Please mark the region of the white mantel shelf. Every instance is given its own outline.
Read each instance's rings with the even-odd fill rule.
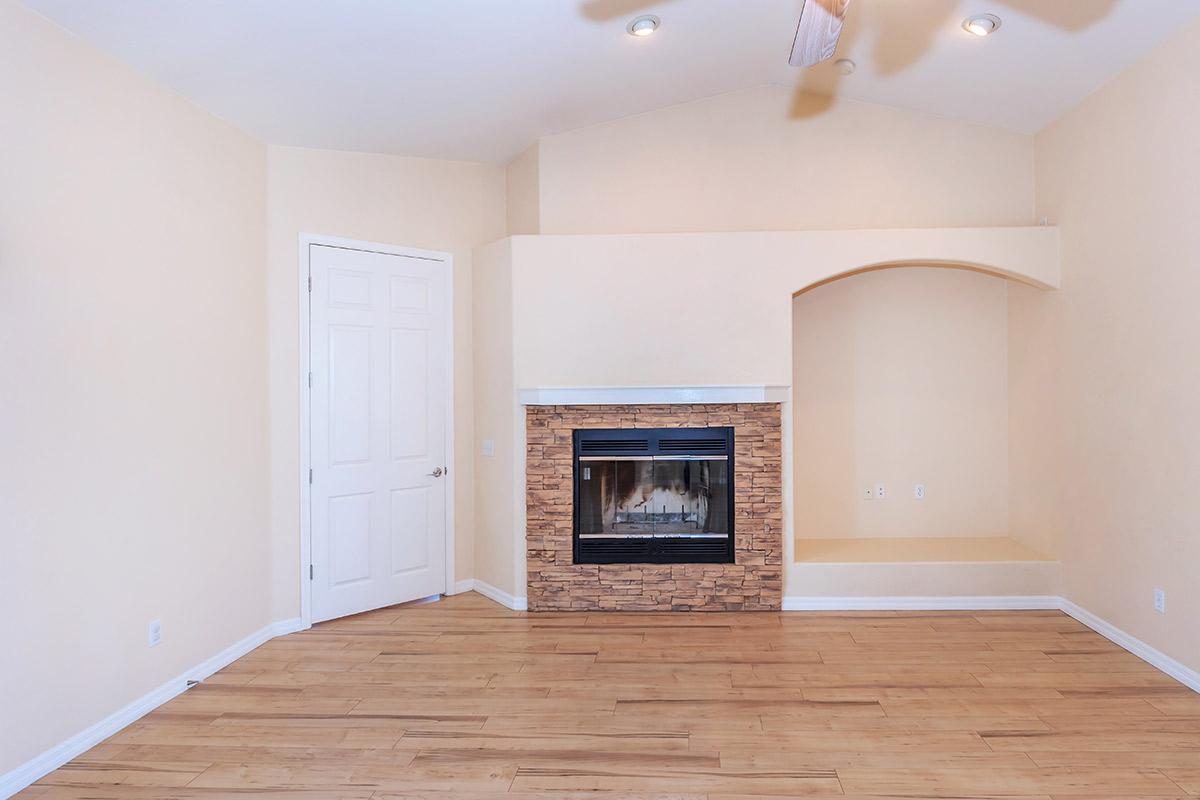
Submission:
[[[518,389],[518,397],[520,405],[629,405],[719,403],[780,403],[789,401],[790,386],[750,385],[707,385],[703,386],[627,386],[587,387],[540,387]]]

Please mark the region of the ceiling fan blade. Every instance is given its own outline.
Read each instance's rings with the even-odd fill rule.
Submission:
[[[798,25],[789,60],[792,66],[812,66],[833,56],[841,33],[845,15],[852,0],[804,0]]]

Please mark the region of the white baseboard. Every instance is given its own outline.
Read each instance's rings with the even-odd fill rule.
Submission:
[[[474,579],[458,580],[447,594],[451,595],[455,595],[471,591],[474,589],[475,585]]]
[[[201,681],[273,638],[307,628],[299,617],[273,623],[251,634],[118,710],[76,735],[37,756],[0,777],[0,798],[8,798],[127,726],[186,690],[190,681]]]
[[[307,629],[312,626],[307,624],[299,616],[294,618],[278,621],[271,625],[271,638],[285,635]]]
[[[1200,672],[1193,670],[1133,636],[1121,630],[1070,601],[1063,598],[1060,606],[1061,610],[1083,624],[1195,691],[1200,692]]]
[[[498,603],[516,611],[526,611],[528,607],[526,597],[518,597],[503,591],[498,588],[479,579],[475,579],[472,583],[471,589]],[[461,581],[456,586],[456,588],[467,581]]]
[[[811,597],[783,597],[782,607],[783,611],[912,610],[1015,610],[1060,609],[1060,598],[1052,596],[893,596],[839,597],[815,596]]]

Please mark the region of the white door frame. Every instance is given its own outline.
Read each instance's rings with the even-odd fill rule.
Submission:
[[[300,557],[301,617],[306,628],[312,624],[310,567],[312,563],[311,530],[311,414],[309,390],[309,374],[311,370],[310,332],[311,294],[309,284],[311,247],[315,245],[402,256],[444,263],[447,290],[445,294],[447,387],[446,396],[446,473],[445,494],[446,594],[453,592],[455,581],[454,491],[456,471],[454,457],[454,328],[453,256],[449,253],[301,232],[299,237],[298,279],[299,309],[299,368],[297,379],[300,407]]]

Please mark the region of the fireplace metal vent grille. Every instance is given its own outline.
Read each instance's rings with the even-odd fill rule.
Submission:
[[[685,439],[664,437],[659,439],[659,450],[668,453],[677,453],[684,452],[692,454],[717,453],[725,454],[728,449],[728,443],[726,437],[716,438],[697,438]]]
[[[579,442],[579,452],[584,453],[602,452],[608,454],[644,453],[650,450],[649,439],[596,439],[584,439]]]
[[[609,564],[650,563],[729,563],[728,553],[729,545],[725,539],[663,540],[630,540],[608,539],[582,541],[580,555],[583,563]]]

